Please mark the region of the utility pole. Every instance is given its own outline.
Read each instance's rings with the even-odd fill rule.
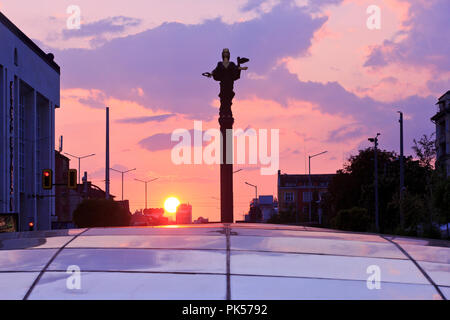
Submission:
[[[376,230],[378,234],[380,232],[379,225],[379,218],[378,197],[378,165],[377,154],[378,140],[378,136],[380,136],[380,132],[379,134],[378,132],[375,138],[369,138],[368,140],[373,143],[374,143],[374,161],[375,173],[374,171],[375,179],[375,220]]]
[[[125,171],[115,170],[117,169],[110,168],[111,170],[121,173],[122,179],[122,202],[124,199],[124,174],[129,172],[132,171],[136,170],[136,168]]]
[[[141,182],[145,184],[145,209],[147,209],[147,184],[150,182],[157,180],[159,178],[157,178],[150,180],[148,180],[144,181],[146,180],[134,179],[137,181]]]
[[[109,107],[106,107],[106,155],[105,159],[106,163],[105,168],[105,195],[106,199],[110,199],[110,174],[109,169],[110,165],[109,150]]]
[[[311,175],[311,158],[327,153],[327,151],[323,151],[323,152],[310,156],[309,157],[309,186],[310,190],[309,191],[311,196],[309,200],[309,222],[312,222],[312,216],[311,209],[313,197],[313,193],[312,188],[313,190]]]
[[[403,206],[404,192],[404,165],[403,134],[403,113],[400,111],[397,112],[400,114],[399,124],[400,122],[400,176],[400,224],[401,230],[404,230],[404,210]]]
[[[80,164],[81,160],[90,157],[95,156],[95,154],[85,155],[87,156],[81,156],[81,157],[70,154],[66,152],[65,153],[65,154],[78,159],[78,184],[81,184],[81,175],[80,177],[81,172],[80,168],[81,166]]]

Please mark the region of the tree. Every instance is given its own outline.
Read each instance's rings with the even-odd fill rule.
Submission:
[[[112,200],[100,199],[86,199],[78,205],[73,215],[73,221],[79,228],[96,227],[108,227],[129,226],[131,217],[131,214],[122,206],[119,203]]]
[[[436,149],[434,137],[434,132],[428,137],[425,133],[419,141],[413,140],[414,144],[412,148],[418,158],[421,165],[426,168],[432,169],[433,167],[434,160],[436,156]]]
[[[435,185],[435,188],[433,202],[438,212],[439,218],[439,224],[447,224],[446,233],[446,237],[450,239],[450,231],[448,227],[448,224],[450,220],[450,177],[440,179]]]
[[[297,213],[295,206],[291,204],[288,208],[279,211],[278,214],[274,215],[267,221],[268,223],[279,224],[291,224],[296,223],[297,219],[296,217]]]
[[[249,211],[249,214],[250,222],[261,222],[263,217],[262,216],[262,212],[259,206],[252,206]]]
[[[367,231],[370,224],[370,218],[368,214],[366,209],[362,208],[354,207],[347,210],[340,210],[337,215],[333,222],[335,228],[344,230],[357,231]]]
[[[367,148],[350,157],[342,170],[337,171],[328,188],[328,193],[323,200],[323,207],[325,215],[324,221],[326,226],[334,227],[332,221],[336,221],[336,217],[341,210],[347,210],[357,207],[366,209],[369,217],[367,229],[374,231],[375,214],[374,205],[374,148]],[[379,209],[380,228],[381,232],[392,233],[398,231],[400,219],[399,214],[399,167],[400,167],[398,154],[384,150],[378,150],[378,171]],[[404,162],[405,166],[405,187],[410,194],[423,196],[426,192],[426,181],[429,169],[421,164],[420,160],[415,160],[411,157],[406,157]],[[420,217],[424,216],[427,210],[419,204],[418,208],[421,212]],[[421,222],[427,221],[421,218]]]
[[[434,132],[429,136],[424,134],[419,141],[413,140],[414,144],[413,149],[422,167],[426,169],[425,181],[426,191],[424,194],[424,198],[426,206],[428,213],[428,222],[427,233],[431,236],[433,233],[434,223],[434,219],[437,214],[434,209],[433,203],[433,182],[436,178],[436,174],[433,170],[433,166],[436,155],[436,150],[434,136]]]

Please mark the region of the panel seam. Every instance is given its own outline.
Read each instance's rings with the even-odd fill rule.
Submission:
[[[441,297],[443,300],[447,300],[445,296],[441,291],[439,287],[434,281],[419,264],[408,252],[397,243],[390,239],[382,235],[379,236],[393,244],[414,264],[429,282],[435,289]]]
[[[30,287],[24,297],[23,300],[27,300],[32,292],[34,288],[40,280],[51,264],[62,251],[68,245],[78,237],[86,232],[90,230],[90,228],[89,228],[76,235],[61,247],[59,248],[51,258],[40,272],[39,274]]]

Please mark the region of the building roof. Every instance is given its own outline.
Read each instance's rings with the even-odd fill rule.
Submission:
[[[449,90],[438,99],[439,101],[443,99],[444,97],[448,95],[450,99],[450,90]]]
[[[303,183],[303,184],[309,182],[309,175],[305,174],[280,174],[280,186],[285,186],[288,184],[294,186],[296,186]],[[334,175],[336,174],[311,174],[311,180],[315,182],[330,182]]]
[[[5,234],[0,234],[0,287],[0,299],[165,299],[169,300],[282,299],[290,300],[307,299],[450,299],[450,241],[443,241],[347,232],[298,226],[259,224],[217,224],[153,227],[100,228]],[[69,266],[79,266],[81,273],[81,290],[68,290],[67,283]],[[368,278],[378,267],[380,272],[381,288],[368,290]]]
[[[60,68],[58,64],[54,62],[53,57],[47,54],[41,49],[28,37],[13,23],[3,14],[0,11],[0,22],[22,41],[26,45],[40,57],[45,62],[51,67],[60,75]]]

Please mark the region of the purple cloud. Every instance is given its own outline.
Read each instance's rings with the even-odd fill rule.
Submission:
[[[175,114],[163,114],[165,115],[148,116],[131,118],[127,118],[116,120],[117,123],[133,123],[138,124],[150,122],[162,122],[166,120],[175,116]]]
[[[398,144],[398,126],[396,110],[402,109],[410,120],[405,121],[405,143],[423,134],[432,132],[433,127],[429,119],[434,112],[435,97],[412,96],[394,103],[384,103],[368,97],[360,97],[346,90],[337,82],[321,83],[299,80],[297,75],[290,73],[283,64],[275,67],[281,58],[304,55],[310,46],[313,35],[326,21],[326,17],[312,17],[307,9],[293,8],[289,2],[274,7],[271,12],[263,14],[254,20],[227,25],[219,19],[205,21],[198,25],[186,25],[178,23],[166,23],[158,27],[138,34],[112,40],[93,50],[75,49],[56,51],[56,57],[66,75],[62,80],[63,88],[99,89],[107,95],[121,99],[135,101],[146,106],[162,105],[167,112],[183,114],[190,118],[210,120],[218,111],[209,104],[218,97],[218,83],[200,76],[202,72],[211,70],[220,58],[221,48],[230,47],[233,60],[237,55],[249,57],[251,61],[248,65],[251,71],[265,76],[250,79],[243,73],[242,79],[236,85],[237,97],[251,99],[255,97],[276,101],[285,106],[291,100],[307,101],[316,104],[321,112],[335,115],[352,116],[357,127],[364,128],[364,132],[382,132],[382,140],[386,147],[396,148]],[[169,133],[161,133],[142,140],[140,146],[152,151],[169,149],[176,143],[171,143]],[[350,136],[356,136],[358,131],[340,133],[334,141]],[[138,95],[134,89],[140,87],[145,94]],[[341,2],[332,0],[317,2],[329,4]],[[381,58],[392,61],[380,51],[379,64]],[[414,42],[404,42],[403,46],[414,45]]]
[[[98,37],[103,34],[108,33],[120,33],[124,32],[127,28],[136,26],[140,25],[141,21],[142,20],[133,18],[121,16],[117,16],[113,17],[109,17],[95,22],[82,24],[80,29],[64,29],[62,33],[63,39],[66,40],[73,38],[80,38],[93,36]]]
[[[406,38],[398,42],[390,40],[385,41],[381,46],[374,47],[367,59],[364,66],[372,67],[383,66],[390,63],[397,62],[401,62],[416,65],[422,65],[429,66],[437,70],[450,70],[450,36],[448,32],[449,25],[447,12],[450,12],[450,1],[446,0],[432,0],[424,2],[419,1],[411,3],[409,11],[409,17],[404,26],[411,28],[406,34]]]
[[[233,61],[238,55],[250,58],[250,71],[262,74],[269,71],[279,60],[285,57],[305,54],[310,45],[314,32],[320,28],[327,19],[323,17],[313,18],[301,8],[294,8],[286,4],[281,4],[254,20],[229,25],[218,19],[206,21],[198,25],[186,25],[178,23],[166,23],[156,28],[134,35],[122,38],[116,38],[93,50],[81,49],[55,50],[55,54],[59,63],[67,76],[62,79],[62,88],[75,88],[98,89],[115,98],[135,101],[143,105],[163,105],[167,111],[184,114],[199,119],[211,119],[218,111],[209,104],[217,97],[219,89],[218,83],[200,76],[202,72],[211,71],[219,61],[222,48],[230,47]],[[133,88],[141,87],[145,94],[141,96],[137,95]]]

